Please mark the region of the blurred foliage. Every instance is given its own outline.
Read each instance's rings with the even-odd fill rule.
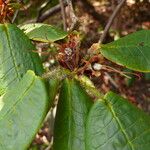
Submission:
[[[27,22],[27,23],[30,22],[35,22],[39,14],[40,11],[42,13],[54,6],[58,4],[58,0],[25,0],[23,1],[24,5],[23,7],[19,12],[17,18],[15,21],[16,24],[23,24]]]

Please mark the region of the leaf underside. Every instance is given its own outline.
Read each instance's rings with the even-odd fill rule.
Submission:
[[[35,47],[24,33],[18,28],[14,25],[10,24],[1,24],[0,27],[0,95],[2,95],[5,91],[6,88],[13,86],[15,83],[20,81],[23,76],[27,71],[27,70],[31,70],[35,71],[38,75],[41,75],[43,72],[43,70],[41,62],[39,57],[38,54],[31,52],[36,49],[35,48]]]
[[[48,100],[47,91],[45,87],[45,83],[38,77],[34,75],[35,74],[31,71],[27,71],[29,72],[24,76],[20,82],[16,84],[13,89],[9,90],[9,88],[4,95],[0,97],[0,150],[26,150],[30,144],[38,130],[48,110]]]
[[[35,23],[37,24],[27,24],[21,27],[22,31],[23,29],[25,33],[30,39],[37,41],[44,42],[53,42],[63,39],[67,36],[67,32],[65,32],[57,28],[50,25],[39,23]]]
[[[103,56],[112,61],[118,64],[126,67],[133,70],[143,72],[150,72],[150,30],[142,30],[137,32],[126,36],[116,41],[106,44],[101,45],[100,51]]]

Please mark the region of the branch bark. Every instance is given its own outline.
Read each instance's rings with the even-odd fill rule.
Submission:
[[[60,5],[61,9],[61,13],[63,21],[64,32],[65,31],[67,31],[67,26],[66,15],[64,3],[63,1],[65,0],[59,0]]]
[[[49,18],[50,16],[55,14],[61,10],[61,7],[59,3],[58,5],[57,5],[52,8],[48,10],[40,16],[39,17],[37,20],[37,22],[42,22]],[[64,2],[64,7],[66,7],[67,6],[67,2]]]
[[[69,28],[70,31],[73,30],[78,20],[77,15],[76,17],[75,12],[73,7],[72,0],[67,0],[68,5],[69,9],[69,16],[71,20],[71,24]]]
[[[121,2],[119,3],[110,17],[107,24],[101,37],[100,38],[99,43],[103,43],[104,40],[113,22],[115,18],[119,12],[120,10],[123,6],[123,4],[127,1],[125,0],[121,0]]]

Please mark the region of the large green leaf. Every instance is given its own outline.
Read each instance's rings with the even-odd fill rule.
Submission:
[[[42,81],[40,77],[35,76],[33,72],[32,71],[28,71],[28,73],[24,76],[20,82],[15,85],[13,89],[9,90],[9,88],[4,95],[0,97],[0,150],[26,150],[37,132],[48,110],[49,102],[47,92],[47,90],[45,86],[45,82]]]
[[[36,41],[47,42],[54,42],[58,40],[64,39],[67,35],[67,32],[65,32],[57,28],[50,25],[39,23],[35,23],[37,24],[27,24],[21,27],[22,31],[23,29],[26,35],[27,33],[27,36],[31,39]]]
[[[14,25],[10,24],[1,24],[0,27],[0,95],[4,92],[7,87],[14,85],[14,83],[18,82],[26,72],[28,70],[33,70],[38,74],[42,74],[43,70],[41,62],[39,57],[38,54],[32,52],[32,50],[35,50],[35,47],[24,33],[18,28]]]
[[[85,147],[85,126],[88,113],[90,108],[92,104],[92,100],[91,99],[87,94],[84,89],[80,86],[79,82],[73,79],[65,79],[61,88],[60,96],[59,97],[59,101],[57,109],[55,124],[54,131],[54,150],[86,150]]]
[[[86,139],[87,145],[86,150],[149,150],[150,146],[150,117],[146,114],[123,98],[111,92],[107,93],[109,94],[106,94],[103,100],[98,100],[93,106],[90,111],[87,122],[87,132]]]
[[[142,72],[150,72],[150,30],[141,30],[141,31],[131,34],[118,40],[111,43],[106,44],[102,45],[101,46],[100,50],[103,56],[112,61],[116,63],[124,66],[133,70],[139,71]]]

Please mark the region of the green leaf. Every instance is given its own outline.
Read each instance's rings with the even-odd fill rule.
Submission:
[[[87,117],[89,110],[92,105],[92,101],[85,91],[80,85],[79,82],[74,79],[65,79],[63,82],[61,89],[57,110],[55,123],[54,132],[54,150],[86,150],[85,147],[85,125]]]
[[[100,50],[102,55],[108,59],[118,64],[126,67],[136,71],[145,72],[150,72],[150,30],[141,30],[141,31],[128,35],[127,36],[120,39],[111,43],[106,44],[102,45]]]
[[[57,28],[50,25],[39,23],[35,23],[37,24],[27,24],[21,27],[22,31],[23,29],[26,35],[27,34],[28,37],[33,40],[43,42],[53,42],[63,39],[67,36],[67,32],[65,32]]]
[[[9,90],[9,88],[4,95],[0,97],[0,150],[26,150],[30,144],[38,130],[41,125],[41,124],[47,113],[49,104],[47,92],[47,90],[45,86],[45,82],[42,81],[40,77],[35,76],[33,72],[32,71],[28,71],[28,73],[24,76],[20,82],[15,85],[13,89]]]
[[[39,57],[38,54],[32,52],[32,50],[35,50],[35,47],[24,33],[18,28],[14,25],[10,24],[0,24],[0,95],[3,94],[6,88],[14,85],[14,83],[18,82],[26,72],[28,70],[34,70],[37,74],[41,75],[43,72],[43,70],[41,62]]]
[[[106,94],[103,100],[99,100],[95,103],[91,109],[88,118],[87,123],[86,134],[87,132],[86,138],[87,146],[86,150],[149,150],[150,144],[150,116],[149,116],[123,98],[111,92],[107,93],[109,94]]]

